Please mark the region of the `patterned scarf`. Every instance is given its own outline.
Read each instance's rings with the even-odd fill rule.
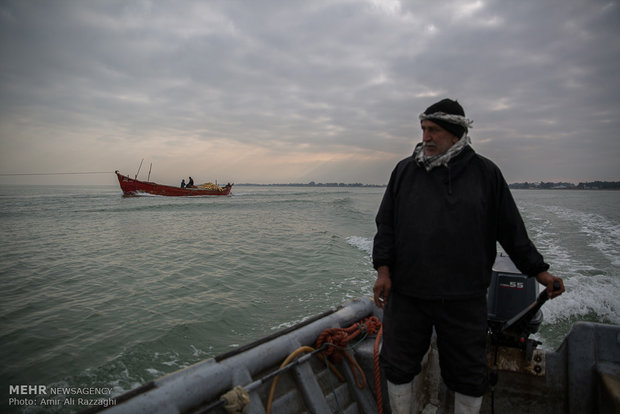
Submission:
[[[423,143],[419,143],[416,147],[413,154],[416,161],[419,165],[424,167],[428,171],[439,166],[447,166],[451,159],[457,155],[467,146],[471,144],[471,140],[467,133],[467,128],[472,128],[473,121],[461,115],[449,114],[442,112],[438,112],[430,114],[419,114],[420,121],[425,120],[440,120],[461,126],[465,128],[465,132],[457,142],[444,153],[429,157],[425,155],[423,148]]]
[[[424,167],[428,171],[429,171],[438,166],[447,166],[451,159],[458,155],[465,147],[471,144],[471,138],[465,133],[457,142],[444,153],[428,157],[423,150],[423,143],[417,144],[413,154],[416,161],[419,165]]]

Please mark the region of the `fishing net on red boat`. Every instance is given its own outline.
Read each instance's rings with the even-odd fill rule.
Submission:
[[[196,188],[204,190],[223,191],[223,188],[216,184],[210,183],[212,182],[208,182],[206,183],[201,184],[197,186],[196,187]]]

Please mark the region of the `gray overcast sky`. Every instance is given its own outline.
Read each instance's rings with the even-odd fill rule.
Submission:
[[[273,182],[357,182],[384,184],[397,161],[409,155],[421,137],[417,114],[443,97],[457,98],[475,124],[470,133],[474,149],[499,164],[508,182],[620,180],[620,5],[618,1],[578,0],[485,1],[330,0],[312,1],[272,0],[260,1],[0,0],[0,173],[115,171],[134,175],[142,158],[144,179],[152,162],[151,180],[175,184],[190,174],[196,181]],[[0,183],[59,183],[114,184],[113,174],[105,175],[36,177],[0,177]]]

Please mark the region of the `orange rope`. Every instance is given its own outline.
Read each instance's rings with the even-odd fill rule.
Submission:
[[[359,389],[363,389],[367,383],[366,378],[361,368],[352,356],[345,352],[345,350],[349,342],[364,334],[370,335],[377,334],[374,345],[375,383],[376,384],[378,413],[383,414],[383,406],[379,365],[379,357],[378,348],[382,334],[382,325],[380,321],[377,317],[371,316],[347,328],[331,328],[327,329],[320,334],[315,344],[316,350],[325,344],[327,347],[323,354],[328,357],[335,363],[341,362],[344,357],[349,363]],[[283,367],[290,363],[299,353],[315,351],[312,347],[305,346],[299,348],[286,358],[280,366]],[[267,407],[267,413],[270,413],[272,404],[279,375],[274,378],[271,386],[268,398]],[[332,371],[339,377],[340,381],[344,380],[334,366],[327,361]]]
[[[332,346],[328,348],[325,352],[327,356],[331,357],[334,362],[340,362],[344,355],[343,350],[348,344],[352,340],[361,334],[366,333],[370,335],[375,334],[379,331],[381,324],[378,318],[371,316],[358,323],[354,324],[347,328],[333,328],[327,329],[320,334],[316,343],[317,349],[325,343]]]
[[[336,364],[346,357],[356,381],[357,385],[360,389],[365,387],[367,383],[366,378],[359,364],[348,354],[344,350],[350,342],[362,334],[374,335],[381,329],[381,323],[377,317],[371,316],[347,328],[333,328],[327,329],[320,334],[316,343],[317,349],[324,344],[330,345],[324,353]]]
[[[383,414],[383,403],[382,396],[381,377],[379,361],[379,347],[381,339],[383,332],[383,327],[382,325],[375,339],[374,346],[374,360],[375,378],[376,394],[377,406],[378,414]]]

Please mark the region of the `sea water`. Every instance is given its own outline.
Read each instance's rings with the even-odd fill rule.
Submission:
[[[235,186],[230,197],[173,198],[149,196],[124,198],[116,186],[85,187],[63,186],[4,186],[0,188],[0,366],[2,412],[74,412],[85,408],[74,398],[42,406],[40,398],[33,404],[8,404],[17,384],[67,390],[59,396],[70,397],[73,391],[96,389],[95,397],[113,397],[156,378],[263,337],[360,296],[371,295],[375,277],[370,258],[375,227],[374,219],[385,188],[347,187],[270,187]],[[531,237],[550,265],[552,272],[564,278],[567,293],[543,306],[544,322],[536,337],[545,349],[556,349],[575,321],[584,320],[619,324],[620,316],[620,191],[570,191],[514,190],[514,195]]]

